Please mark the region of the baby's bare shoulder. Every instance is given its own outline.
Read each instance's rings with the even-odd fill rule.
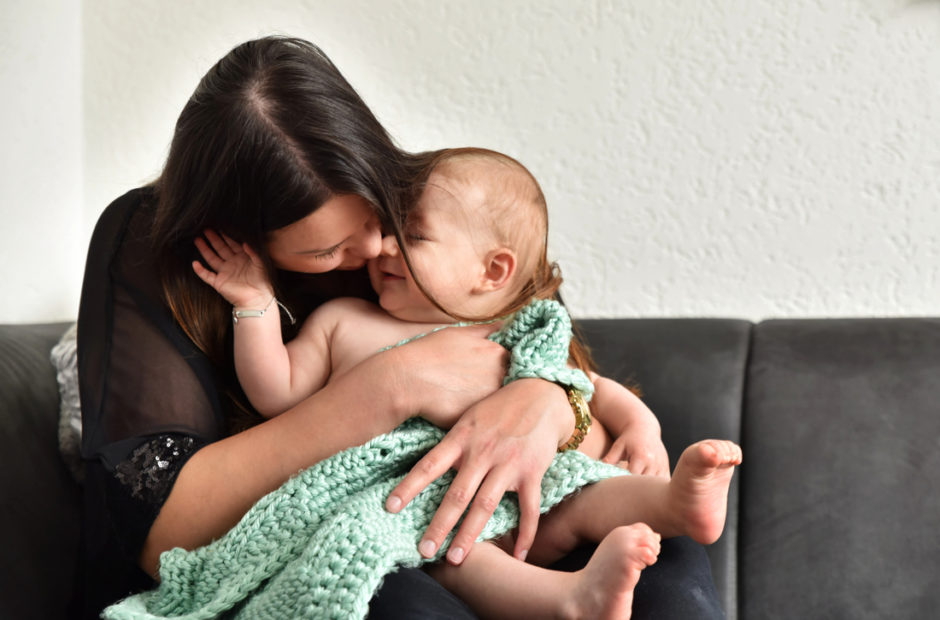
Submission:
[[[366,320],[376,320],[387,315],[380,307],[373,303],[359,298],[343,297],[331,300],[319,306],[311,315],[309,320],[327,325],[336,325],[343,322]]]

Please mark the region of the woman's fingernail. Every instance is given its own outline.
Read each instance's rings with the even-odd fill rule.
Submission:
[[[517,559],[524,562],[527,556],[528,550],[521,550],[517,555]]]
[[[436,545],[433,541],[429,540],[423,540],[419,545],[418,549],[420,554],[424,557],[429,558],[433,556],[436,549]]]
[[[386,505],[386,509],[388,512],[397,513],[401,508],[402,504],[402,500],[397,496],[391,495],[387,500]]]
[[[460,548],[451,548],[448,552],[447,557],[449,561],[453,564],[459,564],[462,560],[464,556],[464,551]]]

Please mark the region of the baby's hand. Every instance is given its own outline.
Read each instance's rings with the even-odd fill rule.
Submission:
[[[268,279],[261,259],[248,244],[240,244],[226,236],[207,229],[204,234],[205,238],[199,237],[195,238],[195,244],[210,270],[198,261],[193,261],[193,268],[198,277],[211,286],[236,308],[264,308],[274,296],[273,289]]]
[[[609,450],[601,459],[605,462],[619,466],[635,474],[643,474],[663,477],[668,479],[670,477],[668,456],[658,432],[658,425],[654,433],[647,428],[635,424],[628,427],[615,439]]]

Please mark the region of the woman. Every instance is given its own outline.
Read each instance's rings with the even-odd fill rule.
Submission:
[[[378,253],[382,227],[398,232],[416,158],[400,151],[343,76],[315,46],[296,39],[266,38],[239,45],[207,73],[180,115],[164,171],[153,186],[132,191],[115,201],[101,216],[90,246],[79,316],[79,366],[84,423],[83,452],[86,462],[83,610],[90,617],[121,596],[153,585],[160,553],[170,547],[199,547],[226,532],[258,499],[301,469],[391,429],[415,413],[450,431],[390,496],[389,506],[406,502],[449,467],[459,471],[424,539],[437,547],[469,508],[452,544],[467,551],[505,490],[517,491],[521,507],[520,538],[533,537],[537,523],[539,482],[556,450],[572,433],[574,419],[562,389],[541,380],[522,380],[498,390],[506,361],[506,351],[482,337],[488,329],[449,330],[373,357],[283,415],[262,423],[239,389],[231,361],[232,308],[193,274],[194,238],[210,227],[259,249],[277,291],[277,300],[258,300],[257,312],[287,310],[301,318],[321,301],[340,295],[371,296],[362,265]],[[457,617],[467,613],[460,603],[414,569],[388,580],[373,604],[374,617]]]

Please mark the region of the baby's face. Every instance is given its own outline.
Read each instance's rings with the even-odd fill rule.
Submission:
[[[479,218],[473,218],[444,182],[432,175],[427,187],[409,217],[404,233],[407,252],[418,279],[432,297],[450,312],[467,315],[480,314],[480,308],[474,306],[473,293],[483,275],[484,261],[475,241],[479,241],[480,229],[483,225]],[[403,258],[394,235],[386,235],[382,242],[382,251],[378,257],[369,261],[368,268],[372,285],[379,296],[379,304],[394,317],[407,321],[435,323],[450,322],[454,319],[440,311],[419,289]]]

